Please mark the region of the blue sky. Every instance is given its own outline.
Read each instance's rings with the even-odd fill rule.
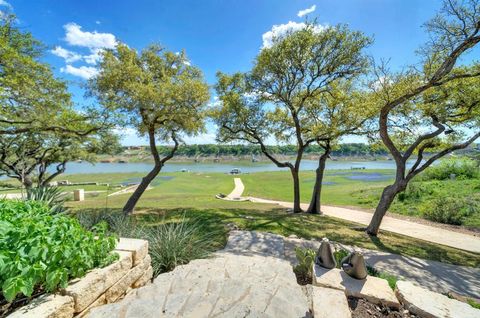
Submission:
[[[162,1],[86,0],[79,1],[55,0],[0,0],[0,11],[11,11],[17,15],[20,27],[29,31],[48,46],[44,59],[54,67],[56,75],[68,81],[76,103],[80,105],[91,102],[84,99],[81,85],[87,77],[95,73],[98,51],[103,47],[112,46],[118,40],[140,50],[154,41],[173,51],[185,50],[192,63],[202,69],[209,84],[214,84],[216,71],[220,70],[224,72],[247,71],[251,66],[254,58],[264,43],[262,37],[276,25],[301,23],[305,17],[298,17],[299,11],[308,10],[308,18],[317,18],[321,24],[334,25],[340,23],[346,23],[353,29],[374,37],[375,42],[367,51],[377,59],[390,59],[390,67],[395,70],[416,61],[415,50],[427,39],[422,24],[434,15],[441,5],[441,0],[326,0],[311,1],[289,0],[189,0]],[[186,139],[187,143],[206,143],[214,141],[214,129],[209,125],[208,133],[198,137]],[[129,145],[146,143],[130,132],[124,136],[123,143]]]

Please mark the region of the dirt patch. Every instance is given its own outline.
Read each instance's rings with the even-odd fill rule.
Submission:
[[[414,318],[418,317],[401,306],[399,310],[394,309],[384,306],[380,306],[367,301],[368,300],[351,297],[348,297],[348,301],[350,308],[352,311],[352,318]]]
[[[311,285],[313,281],[312,276],[304,275],[300,274],[296,272],[294,272],[297,280],[297,283],[302,286]]]

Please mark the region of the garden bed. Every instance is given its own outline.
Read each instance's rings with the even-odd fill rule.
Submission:
[[[150,282],[152,278],[153,272],[151,265],[151,259],[148,253],[148,242],[143,240],[121,238],[114,252],[119,254],[119,260],[106,267],[93,270],[87,273],[84,277],[70,281],[67,287],[60,289],[58,293],[54,294],[44,294],[34,299],[26,305],[15,310],[9,317],[13,318],[20,317],[34,318],[41,317],[82,317],[86,315],[90,309],[107,303],[113,303],[121,299],[129,292],[133,289],[140,287]]]

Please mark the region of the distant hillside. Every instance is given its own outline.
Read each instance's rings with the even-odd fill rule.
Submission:
[[[176,156],[194,157],[201,156],[217,157],[230,156],[260,156],[261,152],[259,147],[255,145],[228,145],[206,144],[201,144],[199,145],[189,145],[181,146],[177,151]],[[386,151],[374,148],[368,144],[358,143],[348,143],[339,145],[332,153],[332,156],[339,157],[358,157],[387,155]],[[283,146],[270,146],[268,147],[273,153],[281,155],[295,155],[296,151],[296,147],[293,145],[285,145]],[[316,154],[321,153],[324,151],[317,145],[313,145],[306,149],[305,154]],[[165,154],[169,152],[172,147],[164,146],[159,146],[158,149],[161,154]],[[147,150],[149,147],[125,147],[129,150]]]

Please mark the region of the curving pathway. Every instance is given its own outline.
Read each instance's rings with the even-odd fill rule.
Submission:
[[[438,244],[444,245],[471,252],[480,253],[480,237],[452,231],[427,225],[385,216],[380,229]],[[361,211],[352,209],[322,205],[322,210],[325,215],[358,223],[364,225],[368,225],[372,217],[371,213]],[[288,208],[292,208],[294,203],[275,200],[271,200],[253,197],[247,197],[250,201],[259,203],[276,204]],[[245,188],[240,178],[234,178],[235,188],[232,192],[240,198]],[[309,204],[302,204],[302,209],[307,209]]]

